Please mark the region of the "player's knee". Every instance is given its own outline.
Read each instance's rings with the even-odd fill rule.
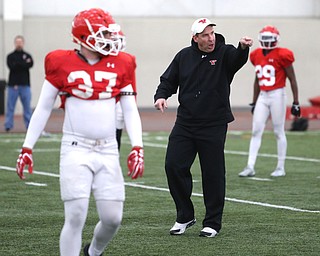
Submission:
[[[280,126],[274,125],[274,134],[277,139],[281,139],[281,138],[285,137],[285,132],[284,128],[283,128]]]
[[[254,129],[252,132],[252,137],[261,137],[263,133],[263,129]]]
[[[113,215],[107,214],[109,215],[104,216],[101,220],[102,225],[106,226],[110,228],[116,229],[121,225],[122,219],[122,215],[120,214],[111,214]]]

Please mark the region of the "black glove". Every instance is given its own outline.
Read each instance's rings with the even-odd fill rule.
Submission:
[[[251,107],[251,112],[253,115],[255,107],[255,103],[251,103],[249,104]]]
[[[298,104],[293,103],[291,109],[291,114],[297,117],[300,117],[301,113],[300,105]]]

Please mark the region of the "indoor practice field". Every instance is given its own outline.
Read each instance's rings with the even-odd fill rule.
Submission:
[[[145,166],[144,177],[134,181],[126,177],[126,157],[130,150],[129,138],[124,134],[121,150],[121,162],[126,183],[126,199],[122,227],[103,255],[136,256],[157,255],[161,256],[182,255],[186,256],[241,255],[271,255],[275,256],[294,255],[319,255],[320,249],[320,131],[294,132],[287,132],[288,147],[286,165],[287,177],[269,178],[276,165],[276,143],[273,133],[265,131],[256,166],[256,176],[252,178],[239,178],[238,174],[246,165],[251,132],[229,131],[226,144],[227,188],[222,230],[216,238],[198,237],[204,212],[199,164],[196,160],[192,170],[194,183],[193,194],[197,223],[180,236],[169,236],[169,230],[175,221],[175,207],[168,191],[164,169],[164,159],[168,132],[144,132]],[[0,134],[0,194],[1,200],[0,223],[0,238],[1,242],[0,255],[13,256],[28,256],[59,255],[59,235],[64,221],[63,204],[60,198],[58,165],[61,135],[57,133],[49,137],[41,137],[37,143],[33,153],[34,165],[34,175],[26,174],[27,180],[21,181],[15,173],[15,163],[24,139],[24,133]],[[83,244],[90,242],[97,216],[92,199],[87,220],[83,233]]]

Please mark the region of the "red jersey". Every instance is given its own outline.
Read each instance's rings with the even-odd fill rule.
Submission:
[[[288,49],[284,48],[276,48],[272,50],[266,55],[263,54],[263,49],[259,48],[250,53],[250,59],[252,63],[255,67],[255,71],[259,82],[260,90],[267,91],[285,87],[286,77],[285,68],[291,65],[294,61],[294,57],[293,52]]]
[[[110,56],[110,55],[102,57],[101,60],[93,65],[91,65],[83,58],[79,54],[77,50],[56,50],[48,54],[45,59],[45,69],[46,79],[62,93],[86,100],[106,99],[118,96],[121,88],[123,88],[130,84],[133,86],[134,82],[135,67],[129,59],[127,55],[121,52],[116,56]]]

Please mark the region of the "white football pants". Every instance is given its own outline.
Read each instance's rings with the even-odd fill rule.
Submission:
[[[248,163],[247,163],[250,168],[254,168],[259,149],[260,149],[262,137],[266,124],[270,115],[271,115],[272,125],[273,123],[273,129],[277,142],[277,149],[278,159],[277,168],[284,168],[287,146],[287,142],[285,132],[286,99],[287,100],[285,88],[281,88],[276,90],[266,91],[261,91],[257,100],[253,116],[252,137],[251,136],[250,147],[249,152]]]

